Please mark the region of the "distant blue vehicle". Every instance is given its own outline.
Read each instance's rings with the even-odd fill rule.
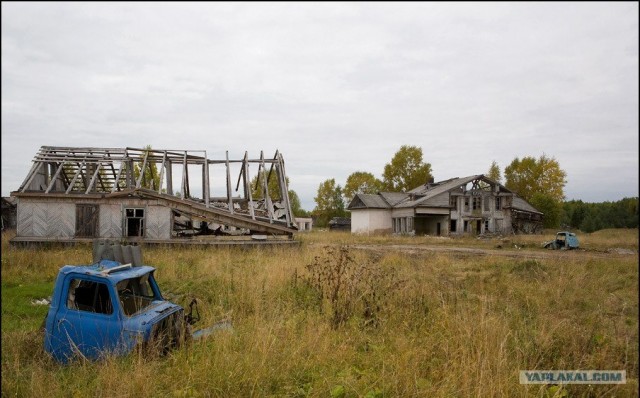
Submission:
[[[579,248],[579,244],[577,236],[574,233],[566,231],[562,231],[557,233],[554,240],[543,243],[543,247],[549,249],[556,249],[566,250],[575,249]]]
[[[60,362],[66,362],[75,357],[83,357],[89,359],[97,359],[110,354],[121,355],[131,352],[138,345],[149,349],[153,346],[163,352],[181,345],[188,334],[188,325],[195,320],[190,314],[185,316],[183,307],[165,300],[162,296],[154,277],[155,268],[146,265],[137,266],[104,259],[91,266],[65,266],[61,268],[56,281],[49,310],[45,322],[44,349]]]

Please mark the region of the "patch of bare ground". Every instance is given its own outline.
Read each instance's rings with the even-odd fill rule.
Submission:
[[[367,250],[383,253],[390,250],[402,252],[411,255],[416,255],[432,253],[447,253],[462,257],[475,256],[499,256],[515,258],[552,258],[575,257],[579,256],[605,258],[613,256],[621,256],[638,255],[633,250],[616,248],[602,251],[598,250],[577,249],[575,250],[540,250],[516,249],[492,249],[461,247],[426,245],[366,244],[357,244],[352,246],[354,249]]]

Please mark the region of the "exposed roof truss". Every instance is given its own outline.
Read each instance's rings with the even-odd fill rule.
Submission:
[[[230,159],[227,151],[224,159],[209,159],[204,150],[162,150],[146,148],[129,148],[62,147],[42,146],[34,158],[32,167],[14,196],[55,196],[62,195],[66,197],[83,196],[118,197],[118,193],[148,197],[155,195],[176,207],[176,200],[181,201],[181,211],[194,213],[205,219],[215,213],[215,220],[223,218],[229,222],[235,221],[245,227],[242,217],[255,221],[284,225],[284,231],[293,232],[296,226],[289,199],[284,159],[278,150],[272,158],[266,158],[261,150],[259,159],[251,159],[246,151],[242,159]],[[256,171],[255,187],[251,186],[250,166]],[[273,179],[278,193],[273,197],[269,187],[274,186]],[[253,197],[253,192],[261,192],[259,201]],[[216,196],[210,194],[216,189],[223,192]],[[217,171],[215,181],[212,175],[212,171]],[[205,209],[216,209],[213,213]],[[282,233],[283,228],[275,228]],[[236,172],[237,178],[231,179]]]

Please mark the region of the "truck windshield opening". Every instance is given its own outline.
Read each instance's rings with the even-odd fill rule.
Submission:
[[[116,284],[119,298],[123,311],[126,316],[130,316],[142,310],[150,305],[155,298],[153,290],[149,281],[149,274],[137,278],[125,279]]]

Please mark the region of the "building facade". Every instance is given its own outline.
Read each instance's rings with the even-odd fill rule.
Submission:
[[[351,229],[352,233],[370,234],[391,233],[444,236],[451,235],[492,233],[508,234],[513,233],[536,233],[541,231],[543,214],[517,195],[500,184],[481,174],[462,178],[455,178],[439,182],[431,182],[407,192],[398,193],[356,194],[348,206],[351,213]]]

